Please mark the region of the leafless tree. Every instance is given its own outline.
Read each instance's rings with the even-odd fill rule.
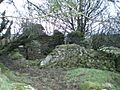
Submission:
[[[38,5],[33,4],[33,3],[28,0],[27,0],[28,2],[29,9],[35,10],[36,11],[38,15],[44,15],[42,14],[47,15],[45,14],[49,13],[51,14],[47,17],[43,18],[43,20],[52,24],[54,28],[59,30],[60,29],[64,31],[64,32],[75,31],[77,30],[80,31],[83,36],[84,37],[86,33],[87,32],[92,31],[90,27],[91,26],[95,23],[97,22],[95,21],[102,21],[102,19],[100,17],[102,14],[106,12],[107,8],[107,1],[101,0],[68,0],[70,1],[66,0],[49,0],[46,4],[46,6]]]

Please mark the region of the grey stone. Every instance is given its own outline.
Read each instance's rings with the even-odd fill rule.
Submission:
[[[48,55],[45,59],[46,60],[41,61],[41,65],[40,63],[41,66],[48,64],[49,64],[50,60],[52,59],[52,55]]]

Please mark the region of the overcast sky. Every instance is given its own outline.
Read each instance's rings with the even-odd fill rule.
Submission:
[[[24,5],[26,3],[27,0],[13,0],[15,4],[16,8],[13,6],[13,4],[9,4],[9,3],[7,3],[9,0],[4,0],[5,1],[0,4],[0,7],[1,9],[0,9],[0,13],[1,13],[6,10],[6,16],[19,16],[19,13],[22,15],[22,17],[25,17],[26,16],[28,18],[26,15],[27,15],[26,12],[24,11]],[[45,0],[28,0],[31,1],[32,3],[34,3],[34,4],[39,4],[40,5],[40,4],[43,4],[45,2]],[[10,21],[11,19],[14,20],[15,19],[9,18]],[[42,24],[45,27],[45,23]],[[12,33],[16,32],[16,31],[12,31]],[[15,11],[19,11],[19,13]],[[15,27],[17,27],[17,25]],[[16,9],[16,8],[18,8]],[[19,27],[19,26],[18,26]]]
[[[6,15],[18,15],[14,13],[16,13],[16,10],[14,6],[10,4],[6,3],[7,1],[8,3],[8,0],[4,0],[4,2],[0,4],[0,8],[3,8],[1,9],[0,10],[0,12],[3,12],[5,9],[7,11]],[[23,5],[25,4],[26,0],[12,0],[14,1],[17,8],[22,14],[24,10],[23,6],[24,7]],[[109,2],[110,6],[109,9],[112,15],[113,14],[114,16],[115,13],[114,4],[110,3]],[[44,0],[28,0],[34,3],[35,4],[41,4],[46,1]]]
[[[15,11],[18,9],[18,11],[22,14],[22,18],[23,17],[27,15],[24,10],[24,5],[26,2],[26,0],[13,0],[15,4],[15,5],[17,8],[17,9],[16,10],[15,7],[12,5],[5,2],[8,2],[10,0],[3,0],[5,1],[1,3],[0,6],[1,9],[0,10],[1,14],[5,9],[6,11],[6,15],[9,16],[18,16],[19,14],[19,13]],[[110,5],[109,10],[111,13],[111,15],[115,15],[115,13],[114,4],[110,2],[109,5]],[[35,4],[43,4],[45,1],[46,0],[28,0]],[[42,25],[45,26],[45,25],[44,21]]]
[[[0,9],[1,7],[0,12],[4,12],[2,11],[6,10],[6,15],[10,15],[15,16],[17,15],[15,7],[11,4],[5,3],[9,1],[10,0],[4,0],[4,2],[0,4]],[[26,0],[13,0],[15,4],[16,8],[17,6],[18,12],[19,10],[22,14],[24,11],[24,5],[26,2]],[[28,0],[34,3],[35,4],[41,4],[46,1],[44,0]]]

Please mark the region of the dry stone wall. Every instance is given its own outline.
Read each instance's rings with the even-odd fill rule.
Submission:
[[[115,64],[114,60],[113,60],[108,56],[106,55],[108,54],[103,54],[102,52],[93,50],[94,49],[85,49],[85,48],[75,44],[69,44],[65,45],[60,45],[58,46],[48,55],[47,56],[41,63],[41,66],[44,67],[63,67],[61,68],[66,67],[70,68],[73,67],[79,67],[94,68],[109,70],[115,70]]]

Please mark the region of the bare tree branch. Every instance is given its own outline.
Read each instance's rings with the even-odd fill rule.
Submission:
[[[5,0],[0,0],[0,3],[4,1]]]

